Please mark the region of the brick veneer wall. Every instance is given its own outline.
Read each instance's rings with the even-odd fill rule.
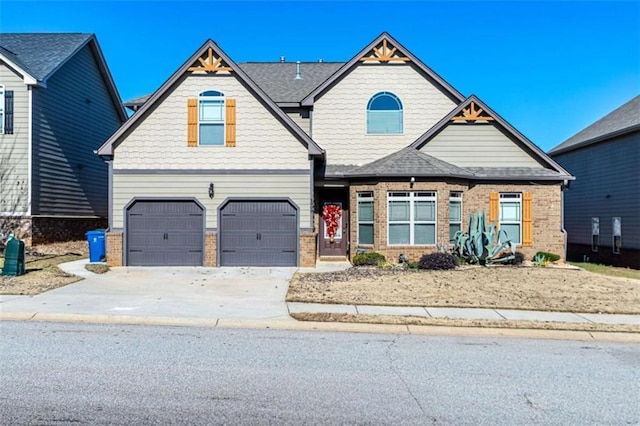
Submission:
[[[205,237],[205,246],[204,267],[217,267],[217,232],[206,232]]]
[[[315,267],[316,263],[317,243],[317,232],[302,232],[300,235],[300,267]]]
[[[106,263],[112,267],[116,267],[123,266],[123,232],[108,232],[105,234],[106,254]]]
[[[351,258],[356,254],[357,240],[357,192],[374,191],[374,244],[370,246],[360,246],[370,251],[380,252],[391,262],[397,262],[400,253],[405,254],[412,261],[417,261],[423,254],[437,251],[437,246],[388,246],[387,241],[387,191],[436,191],[437,198],[436,242],[449,248],[449,191],[461,191],[463,195],[463,228],[467,222],[470,214],[482,210],[488,214],[490,192],[532,192],[533,206],[533,247],[517,247],[527,258],[531,258],[538,251],[545,251],[559,254],[564,257],[564,235],[561,230],[561,184],[506,184],[480,183],[472,184],[449,182],[417,182],[411,187],[409,182],[381,182],[376,184],[353,184],[350,188],[350,206],[351,210],[350,229]]]

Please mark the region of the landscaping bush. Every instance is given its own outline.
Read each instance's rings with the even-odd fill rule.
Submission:
[[[540,259],[547,262],[554,262],[560,260],[561,256],[556,254],[545,252],[540,251],[535,254],[533,260]]]
[[[451,254],[447,253],[441,253],[439,252],[423,255],[418,263],[418,269],[435,270],[447,270],[456,268],[457,264],[455,257]]]
[[[419,265],[419,263],[415,261],[413,262],[409,262],[407,265],[409,269],[418,269]]]
[[[382,254],[375,252],[368,252],[366,253],[361,253],[355,255],[352,262],[354,266],[377,266],[379,263],[386,262],[386,258]]]

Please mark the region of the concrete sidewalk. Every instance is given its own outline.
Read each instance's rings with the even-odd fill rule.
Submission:
[[[0,320],[70,321],[76,322],[163,325],[250,327],[263,328],[334,330],[397,333],[410,333],[459,334],[531,337],[572,338],[590,340],[601,334],[610,340],[640,342],[640,333],[607,333],[534,330],[519,330],[453,327],[303,322],[294,320],[290,313],[336,313],[378,315],[413,316],[417,317],[506,321],[535,321],[565,323],[640,325],[640,315],[618,315],[548,312],[496,309],[486,309],[315,304],[285,302],[289,281],[295,272],[323,272],[348,268],[348,263],[322,263],[316,268],[203,268],[199,267],[113,268],[105,275],[94,274],[85,269],[88,259],[59,265],[66,272],[84,277],[84,280],[34,296],[0,296]]]

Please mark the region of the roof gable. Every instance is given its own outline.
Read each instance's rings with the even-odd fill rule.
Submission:
[[[553,155],[558,154],[576,149],[586,145],[599,142],[631,131],[640,130],[640,94],[618,108],[579,132],[563,142],[548,152]]]
[[[484,122],[493,124],[509,137],[522,148],[534,159],[545,166],[550,168],[561,175],[568,179],[572,178],[570,174],[548,156],[539,148],[474,95],[472,95],[456,107],[439,122],[416,140],[410,146],[419,150],[452,123],[461,121],[470,122]]]
[[[307,147],[310,155],[319,155],[325,152],[274,103],[260,87],[211,40],[209,39],[153,94],[149,98],[142,107],[107,140],[98,150],[98,155],[107,156],[113,155],[113,150],[124,135],[146,116],[153,107],[174,84],[187,72],[200,73],[217,73],[234,74],[244,87],[248,89],[267,109],[282,124],[302,143]]]
[[[365,62],[388,63],[413,63],[418,69],[424,73],[426,77],[448,97],[457,103],[463,100],[464,96],[454,88],[392,37],[388,33],[384,32],[375,39],[352,58],[302,100],[301,104],[305,106],[311,106],[317,98],[356,67]]]

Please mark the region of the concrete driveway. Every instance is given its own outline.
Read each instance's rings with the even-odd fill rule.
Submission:
[[[84,269],[87,259],[62,265],[65,271],[85,276],[85,280],[35,296],[0,296],[0,310],[4,313],[35,313],[105,316],[165,317],[182,318],[291,321],[285,299],[290,279],[297,268],[260,268],[254,267],[226,268],[174,267],[141,267],[112,268],[107,274],[99,275],[90,273]]]

